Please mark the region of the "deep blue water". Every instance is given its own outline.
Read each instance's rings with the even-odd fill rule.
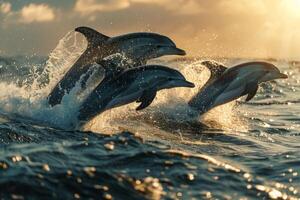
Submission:
[[[46,86],[53,77],[43,74],[45,59],[1,58],[0,107],[1,114],[0,127],[0,198],[5,199],[159,199],[300,199],[300,152],[300,132],[299,63],[279,61],[275,62],[279,69],[290,75],[289,79],[275,81],[261,85],[258,95],[250,103],[245,103],[241,100],[213,111],[196,122],[187,120],[184,114],[185,101],[189,99],[188,94],[193,93],[188,89],[170,90],[158,96],[155,103],[144,111],[137,113],[130,107],[117,109],[108,112],[80,131],[64,128],[65,122],[73,120],[75,113],[74,94],[64,100],[65,104],[56,108],[48,108],[45,104],[45,97],[49,90]],[[207,73],[197,60],[181,61],[172,60],[170,61],[156,61],[170,66],[179,68],[189,80],[204,83]],[[229,66],[245,60],[222,60]],[[174,96],[182,97],[174,100]]]

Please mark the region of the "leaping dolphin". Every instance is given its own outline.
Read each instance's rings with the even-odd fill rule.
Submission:
[[[193,83],[187,81],[183,75],[178,71],[164,66],[154,65],[150,65],[148,66],[144,66],[128,69],[124,71],[116,77],[101,83],[96,88],[88,97],[82,105],[81,105],[78,118],[81,122],[86,122],[93,118],[97,115],[109,109],[131,103],[135,101],[142,103],[137,108],[138,111],[147,107],[151,104],[159,90],[177,87],[194,87]]]
[[[216,63],[207,62],[203,64],[209,68],[211,72],[211,77],[207,82],[193,98],[189,102],[189,106],[196,110],[199,115],[203,114],[208,111],[217,106],[225,104],[229,102],[237,99],[245,95],[248,95],[245,101],[250,101],[255,95],[258,89],[260,83],[270,81],[276,79],[283,79],[288,78],[286,74],[281,73],[277,67],[272,64],[265,62],[252,62],[244,63],[228,69],[225,66],[216,64]]]
[[[60,103],[64,95],[69,93],[79,80],[81,76],[87,72],[90,68],[91,64],[96,62],[101,64],[104,58],[114,54],[121,53],[125,57],[132,61],[130,67],[135,67],[143,65],[150,59],[156,58],[167,55],[186,55],[185,51],[176,47],[175,43],[169,38],[160,34],[143,32],[137,33],[131,33],[114,37],[107,36],[89,27],[79,27],[74,30],[83,34],[87,40],[88,44],[87,48],[84,52],[70,69],[53,89],[48,97],[48,102],[52,107]],[[105,68],[105,64],[101,65]]]

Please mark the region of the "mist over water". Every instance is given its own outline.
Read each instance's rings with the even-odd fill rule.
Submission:
[[[256,97],[248,103],[240,100],[216,108],[199,118],[195,118],[187,103],[205,83],[209,77],[209,71],[201,64],[201,59],[176,60],[169,58],[150,61],[152,63],[165,65],[180,70],[188,80],[195,83],[195,88],[179,88],[160,91],[152,104],[145,110],[136,113],[136,103],[107,111],[92,120],[79,130],[75,130],[79,105],[87,94],[78,84],[63,100],[61,105],[50,107],[47,103],[47,95],[84,50],[87,44],[80,36],[71,31],[59,43],[48,59],[33,58],[25,60],[17,58],[13,61],[7,58],[0,60],[3,79],[0,83],[0,109],[1,113],[0,134],[1,147],[0,160],[0,197],[5,199],[10,198],[38,199],[42,197],[47,199],[62,198],[128,199],[219,199],[300,199],[299,139],[299,70],[300,64],[296,62],[278,61],[273,62],[282,71],[289,75],[289,79],[262,84]],[[222,61],[229,66],[248,61],[244,59],[230,59]]]

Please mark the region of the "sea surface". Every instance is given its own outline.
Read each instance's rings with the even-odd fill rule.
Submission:
[[[97,117],[83,127],[78,127],[76,119],[80,103],[89,90],[84,91],[78,86],[68,95],[64,97],[62,104],[51,108],[47,104],[47,96],[53,87],[84,49],[84,43],[73,33],[69,33],[59,43],[57,47],[46,57],[0,57],[0,199],[9,199],[151,199],[155,200],[164,199],[300,199],[300,86],[300,63],[273,59],[269,60],[290,77],[285,80],[278,80],[262,84],[255,98],[248,103],[244,103],[243,99],[216,108],[198,119],[189,119],[187,102],[201,87],[209,77],[209,72],[201,63],[204,58],[179,58],[174,57],[158,59],[150,62],[168,66],[180,70],[188,80],[196,83],[196,89],[180,88],[160,91],[152,105],[140,112],[135,111],[135,103],[108,111]],[[252,59],[214,59],[230,67]]]

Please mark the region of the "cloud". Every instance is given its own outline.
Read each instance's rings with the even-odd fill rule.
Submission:
[[[268,1],[269,0],[238,0],[240,1],[234,0],[221,0],[217,6],[214,7],[216,7],[220,10],[218,11],[221,12],[228,14],[245,14],[254,15],[252,14],[259,15],[266,14],[268,11],[267,7]]]
[[[194,0],[130,0],[132,4],[133,3],[136,3],[152,5],[156,5],[164,8],[165,10],[175,12],[178,14],[188,15],[192,15],[197,14],[202,12],[203,10],[199,2],[200,1]]]
[[[32,3],[28,5],[23,7],[19,12],[19,22],[24,23],[42,22],[46,22],[53,21],[55,18],[54,10],[48,5],[46,4],[36,4]]]
[[[137,4],[153,5],[161,7],[168,11],[176,12],[177,14],[190,15],[196,14],[202,12],[203,10],[197,0],[103,0],[77,0],[75,4],[74,10],[78,12],[83,15],[88,15],[103,11],[103,12],[107,12],[121,10],[129,8],[134,5]]]
[[[186,1],[180,5],[176,4],[178,5],[175,7],[173,5],[173,9],[174,11],[178,10],[179,14],[189,15],[193,15],[198,14],[204,11],[202,7],[201,7],[199,3],[196,2],[196,0],[188,0],[190,1]]]
[[[0,3],[0,13],[7,14],[10,12],[11,12],[11,4],[7,2],[3,2],[5,3]]]
[[[74,10],[82,14],[83,15],[85,15],[97,12],[106,11],[112,11],[124,9],[129,7],[130,6],[130,2],[127,0],[107,0],[103,1],[91,0],[77,0],[75,4]]]

